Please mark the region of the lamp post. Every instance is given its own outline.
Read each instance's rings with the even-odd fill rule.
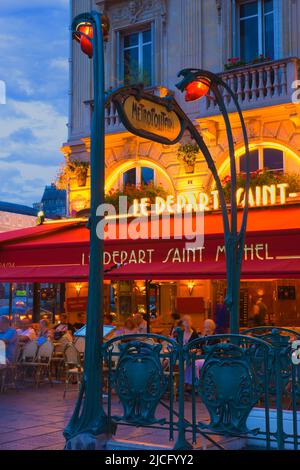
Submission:
[[[66,449],[95,449],[103,447],[99,436],[107,433],[107,418],[103,408],[101,347],[103,340],[103,252],[103,237],[99,238],[96,233],[96,228],[102,217],[97,217],[97,209],[104,201],[104,178],[105,174],[104,145],[104,115],[105,109],[104,76],[104,41],[108,40],[109,22],[105,16],[94,11],[79,15],[73,20],[72,27],[73,39],[80,43],[82,52],[93,60],[94,100],[94,107],[91,126],[91,155],[90,159],[91,177],[91,211],[88,226],[90,230],[90,254],[89,277],[88,300],[85,355],[83,381],[73,415],[64,432],[66,440]]]
[[[225,303],[230,313],[230,332],[236,335],[239,331],[239,294],[242,262],[244,253],[244,245],[247,222],[249,203],[250,165],[249,164],[249,146],[246,128],[242,113],[237,99],[234,93],[228,85],[218,76],[210,72],[198,69],[185,69],[179,72],[178,76],[183,78],[176,86],[180,91],[185,92],[185,100],[188,102],[196,101],[208,95],[211,90],[223,116],[226,128],[230,160],[231,184],[231,198],[230,211],[228,211],[224,194],[220,178],[212,156],[202,137],[191,122],[186,120],[187,124],[187,128],[191,136],[197,143],[205,158],[214,178],[219,195],[223,219],[226,259],[227,285],[227,294],[225,299]],[[241,225],[239,230],[237,218],[238,212],[236,194],[237,187],[236,186],[237,177],[234,144],[232,130],[229,117],[223,97],[222,89],[225,89],[232,99],[235,105],[241,124],[245,146],[246,156],[246,168],[245,199]]]

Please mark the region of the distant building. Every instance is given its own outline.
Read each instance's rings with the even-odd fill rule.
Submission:
[[[0,232],[5,232],[11,230],[16,230],[20,228],[24,228],[36,225],[36,216],[37,212],[36,209],[22,205],[6,202],[0,201]]]
[[[54,183],[50,185],[45,187],[44,193],[40,203],[36,203],[32,206],[37,210],[43,210],[47,218],[56,218],[65,216],[67,211],[66,209],[67,205],[67,200],[66,191],[57,189]]]

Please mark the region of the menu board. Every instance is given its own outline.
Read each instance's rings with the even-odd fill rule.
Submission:
[[[82,297],[78,296],[73,298],[68,298],[66,304],[68,314],[69,313],[80,313],[84,312],[84,314],[87,310],[87,304],[88,298],[86,297]]]

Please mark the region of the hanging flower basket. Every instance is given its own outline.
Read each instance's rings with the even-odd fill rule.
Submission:
[[[72,160],[69,158],[66,159],[66,164],[62,166],[57,178],[57,184],[60,189],[66,189],[70,179],[75,177],[77,181],[78,187],[82,187],[86,186],[89,167],[89,162],[78,160]]]
[[[185,170],[186,173],[194,173],[195,168],[195,164],[199,151],[199,147],[195,144],[191,143],[187,143],[187,144],[182,145],[178,148],[177,155],[178,160],[182,163],[183,163]]]
[[[184,163],[184,168],[186,173],[189,174],[194,173],[195,168],[195,164],[190,164]]]
[[[78,169],[76,173],[77,179],[77,183],[79,187],[83,187],[86,186],[87,180],[88,171],[88,167],[87,167],[78,168]]]

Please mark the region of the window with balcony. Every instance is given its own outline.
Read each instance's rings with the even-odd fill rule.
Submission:
[[[266,169],[269,171],[273,171],[280,172],[284,171],[284,151],[272,148],[260,148],[250,152],[250,172],[253,173],[260,169]],[[240,169],[240,173],[246,173],[246,158],[245,154],[240,157],[239,161]]]
[[[250,62],[259,57],[274,59],[274,44],[275,40],[274,23],[274,0],[246,0],[237,2],[237,13],[238,47],[240,59],[246,63]]]
[[[147,167],[141,166],[143,167],[135,167],[130,169],[123,173],[123,186],[133,185],[137,185],[142,184],[147,185],[153,183],[154,183],[155,177],[155,172],[153,168]]]
[[[152,28],[150,26],[145,29],[138,31],[128,33],[121,36],[121,79],[125,85],[128,85],[140,82],[144,83],[145,86],[153,86],[153,49]]]

